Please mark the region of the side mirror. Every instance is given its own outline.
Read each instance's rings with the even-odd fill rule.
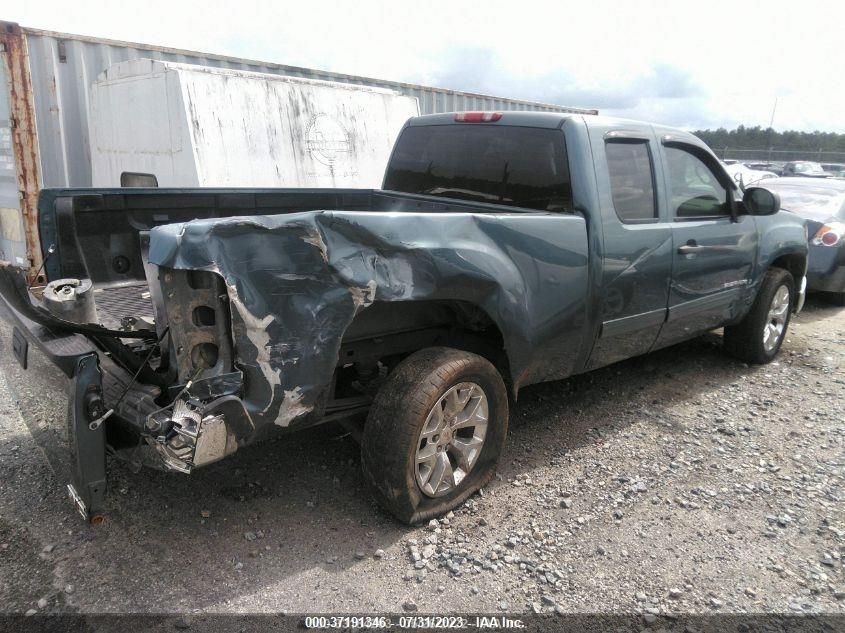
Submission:
[[[749,214],[757,216],[764,216],[776,214],[780,209],[780,200],[779,195],[767,189],[760,187],[749,187],[745,189],[743,197],[743,205]]]

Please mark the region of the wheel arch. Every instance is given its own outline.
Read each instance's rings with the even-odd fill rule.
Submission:
[[[373,360],[378,356],[406,356],[426,347],[445,346],[478,354],[492,363],[500,373],[511,391],[515,388],[511,360],[503,329],[484,307],[470,301],[455,299],[425,299],[402,301],[376,301],[356,315],[344,333],[338,360],[339,364]]]
[[[771,261],[770,267],[779,268],[786,270],[791,273],[796,284],[800,284],[800,281],[806,273],[808,259],[806,253],[788,252],[779,255]]]

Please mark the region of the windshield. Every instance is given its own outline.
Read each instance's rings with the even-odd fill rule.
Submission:
[[[496,125],[463,124],[459,125],[413,126],[405,129],[398,140],[385,177],[384,188],[403,192],[447,197],[547,211],[571,211],[572,201],[569,171],[562,130]]]

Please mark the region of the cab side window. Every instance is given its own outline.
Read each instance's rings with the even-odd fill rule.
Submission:
[[[642,223],[656,220],[658,215],[654,183],[654,176],[651,155],[647,141],[636,139],[620,139],[606,142],[605,149],[614,208],[619,219],[625,223]]]
[[[669,184],[670,202],[674,217],[678,219],[729,216],[731,212],[728,189],[722,185],[712,170],[703,160],[687,149],[674,146],[664,146],[668,169],[667,179]]]

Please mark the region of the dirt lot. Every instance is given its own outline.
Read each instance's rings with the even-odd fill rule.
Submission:
[[[440,524],[411,528],[399,525],[374,505],[363,486],[357,445],[337,427],[322,427],[248,449],[191,477],[150,471],[134,473],[121,463],[111,462],[107,523],[93,529],[82,524],[45,456],[59,441],[48,430],[64,413],[64,402],[50,394],[51,377],[41,365],[23,373],[11,357],[8,326],[0,326],[0,606],[13,612],[273,612],[470,611],[519,613],[532,611],[717,612],[845,612],[845,418],[845,311],[813,298],[792,327],[779,361],[765,367],[748,367],[722,354],[717,334],[586,375],[525,389],[513,411],[509,444],[495,482]]]

